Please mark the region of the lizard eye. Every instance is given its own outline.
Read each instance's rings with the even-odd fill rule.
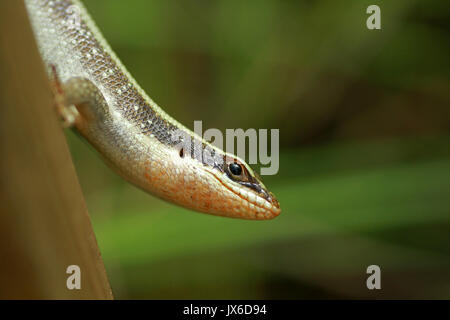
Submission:
[[[230,179],[234,181],[242,184],[243,183],[252,182],[252,178],[249,173],[244,164],[240,163],[238,159],[228,158],[225,165],[224,170]]]
[[[232,175],[236,176],[240,176],[242,173],[242,166],[239,164],[235,163],[231,163],[230,165],[229,163],[229,170]]]

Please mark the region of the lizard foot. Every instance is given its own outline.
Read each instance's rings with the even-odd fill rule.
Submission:
[[[54,96],[55,108],[58,114],[62,121],[63,128],[69,128],[74,126],[76,120],[79,116],[79,113],[76,107],[72,104],[67,103],[66,95],[64,91],[59,78],[57,72],[55,65],[51,65],[52,75],[50,82],[52,91]]]

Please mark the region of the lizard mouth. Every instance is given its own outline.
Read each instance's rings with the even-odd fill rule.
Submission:
[[[267,191],[256,184],[248,185],[250,183],[239,183],[239,184],[248,188],[237,187],[226,183],[221,177],[217,176],[215,172],[207,171],[217,180],[228,190],[243,200],[248,202],[255,207],[257,211],[265,213],[266,219],[270,219],[275,217],[279,215],[281,211],[279,203],[272,193]]]

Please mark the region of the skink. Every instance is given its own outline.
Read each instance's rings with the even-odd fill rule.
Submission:
[[[81,2],[74,0],[24,0],[41,56],[58,90],[55,99],[59,101],[61,115],[98,151],[109,165],[126,180],[156,196],[190,209],[205,213],[236,218],[264,220],[276,217],[280,212],[280,206],[274,195],[265,186],[245,161],[213,146],[166,114],[140,87],[122,64],[103,37]]]

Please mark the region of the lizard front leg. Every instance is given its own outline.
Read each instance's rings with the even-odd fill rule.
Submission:
[[[108,107],[104,97],[100,90],[88,79],[80,77],[74,77],[62,83],[57,75],[56,68],[52,65],[52,76],[51,85],[55,99],[56,109],[63,122],[63,127],[71,127],[75,126],[80,129],[86,126],[87,123],[91,123],[105,121],[108,114]]]

